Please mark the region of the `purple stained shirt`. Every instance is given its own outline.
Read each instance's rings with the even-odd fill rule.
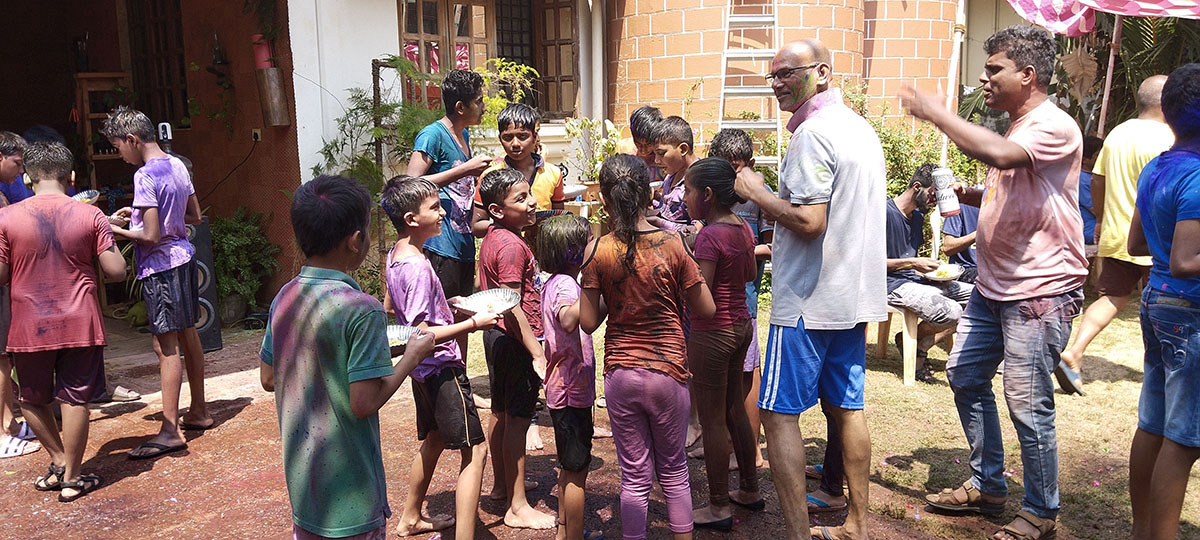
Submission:
[[[676,230],[691,222],[686,205],[683,198],[685,190],[684,181],[679,181],[677,185],[671,186],[677,175],[668,175],[664,181],[660,215],[662,219],[661,229]]]
[[[157,244],[150,246],[134,242],[134,251],[138,269],[137,279],[143,279],[152,274],[162,272],[183,265],[192,259],[195,249],[188,240],[185,222],[185,216],[189,197],[195,193],[187,168],[177,157],[166,155],[148,160],[134,175],[133,211],[129,230],[141,230],[144,226],[144,212],[151,208],[157,208],[161,237]]]
[[[453,323],[454,319],[446,299],[440,282],[427,258],[420,253],[395,259],[389,254],[390,263],[386,272],[387,285],[398,324],[415,326],[423,322],[430,326],[445,326]],[[432,355],[424,360],[410,373],[413,379],[420,381],[448,367],[465,368],[465,362],[460,352],[457,340],[449,340],[435,346]]]
[[[545,385],[547,407],[553,409],[572,408],[591,408],[595,401],[595,361],[592,337],[578,329],[571,334],[562,329],[558,321],[558,314],[561,308],[572,305],[579,299],[581,287],[571,276],[555,273],[544,286],[542,294],[542,311],[546,358],[548,363]]]

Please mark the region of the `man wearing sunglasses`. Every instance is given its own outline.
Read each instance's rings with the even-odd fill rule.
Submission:
[[[775,220],[771,325],[758,404],[771,453],[771,465],[790,539],[866,539],[870,442],[863,406],[866,322],[886,320],[885,180],[884,155],[877,135],[869,123],[845,105],[840,89],[834,86],[830,52],[820,41],[806,40],[788,44],[776,54],[768,76],[781,110],[793,113],[787,127],[793,134],[780,168],[778,196],[765,190],[760,175],[739,174],[735,188],[740,195],[758,204],[769,219]],[[817,404],[819,398],[832,425],[830,443],[842,442],[846,478],[849,485],[849,512],[844,526],[809,528],[805,483],[804,441],[797,422],[799,414]]]

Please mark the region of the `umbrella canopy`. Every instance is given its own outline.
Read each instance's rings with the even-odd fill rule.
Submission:
[[[1146,17],[1175,17],[1200,19],[1200,4],[1195,0],[1007,0],[1014,10],[1026,20],[1043,27],[1054,33],[1070,36],[1080,36],[1091,32],[1095,27],[1095,11],[1102,11],[1119,15]]]

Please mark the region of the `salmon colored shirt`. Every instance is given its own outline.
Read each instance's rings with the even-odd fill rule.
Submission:
[[[591,260],[586,262],[582,270],[581,286],[585,289],[598,289],[607,305],[608,318],[605,336],[604,373],[617,368],[642,368],[664,373],[685,384],[689,376],[686,364],[686,347],[682,323],[686,289],[704,281],[697,264],[688,253],[679,232],[657,230],[636,233],[636,253],[631,273],[621,262],[626,251],[626,244],[611,233],[602,237]]]
[[[1004,170],[988,168],[986,188],[978,220],[977,239],[978,275],[976,286],[985,297],[999,301],[1013,301],[1060,294],[1082,287],[1087,275],[1087,263],[1084,255],[1082,219],[1078,210],[1078,180],[1082,155],[1081,132],[1072,117],[1048,100],[1014,121],[1005,137],[1022,147],[1033,161],[1030,166]]]

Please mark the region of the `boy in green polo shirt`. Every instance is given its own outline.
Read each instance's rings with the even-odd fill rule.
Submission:
[[[410,339],[399,363],[393,366],[386,336],[386,319],[382,303],[364,292],[349,274],[361,265],[368,251],[369,194],[357,181],[343,177],[321,176],[299,187],[290,206],[293,231],[307,262],[296,277],[283,287],[272,302],[268,328],[260,351],[262,387],[275,395],[284,453],[284,464],[296,539],[332,538],[383,539],[386,535],[386,519],[391,515],[387,502],[377,413],[418,363],[433,351],[433,335],[423,331]]]

